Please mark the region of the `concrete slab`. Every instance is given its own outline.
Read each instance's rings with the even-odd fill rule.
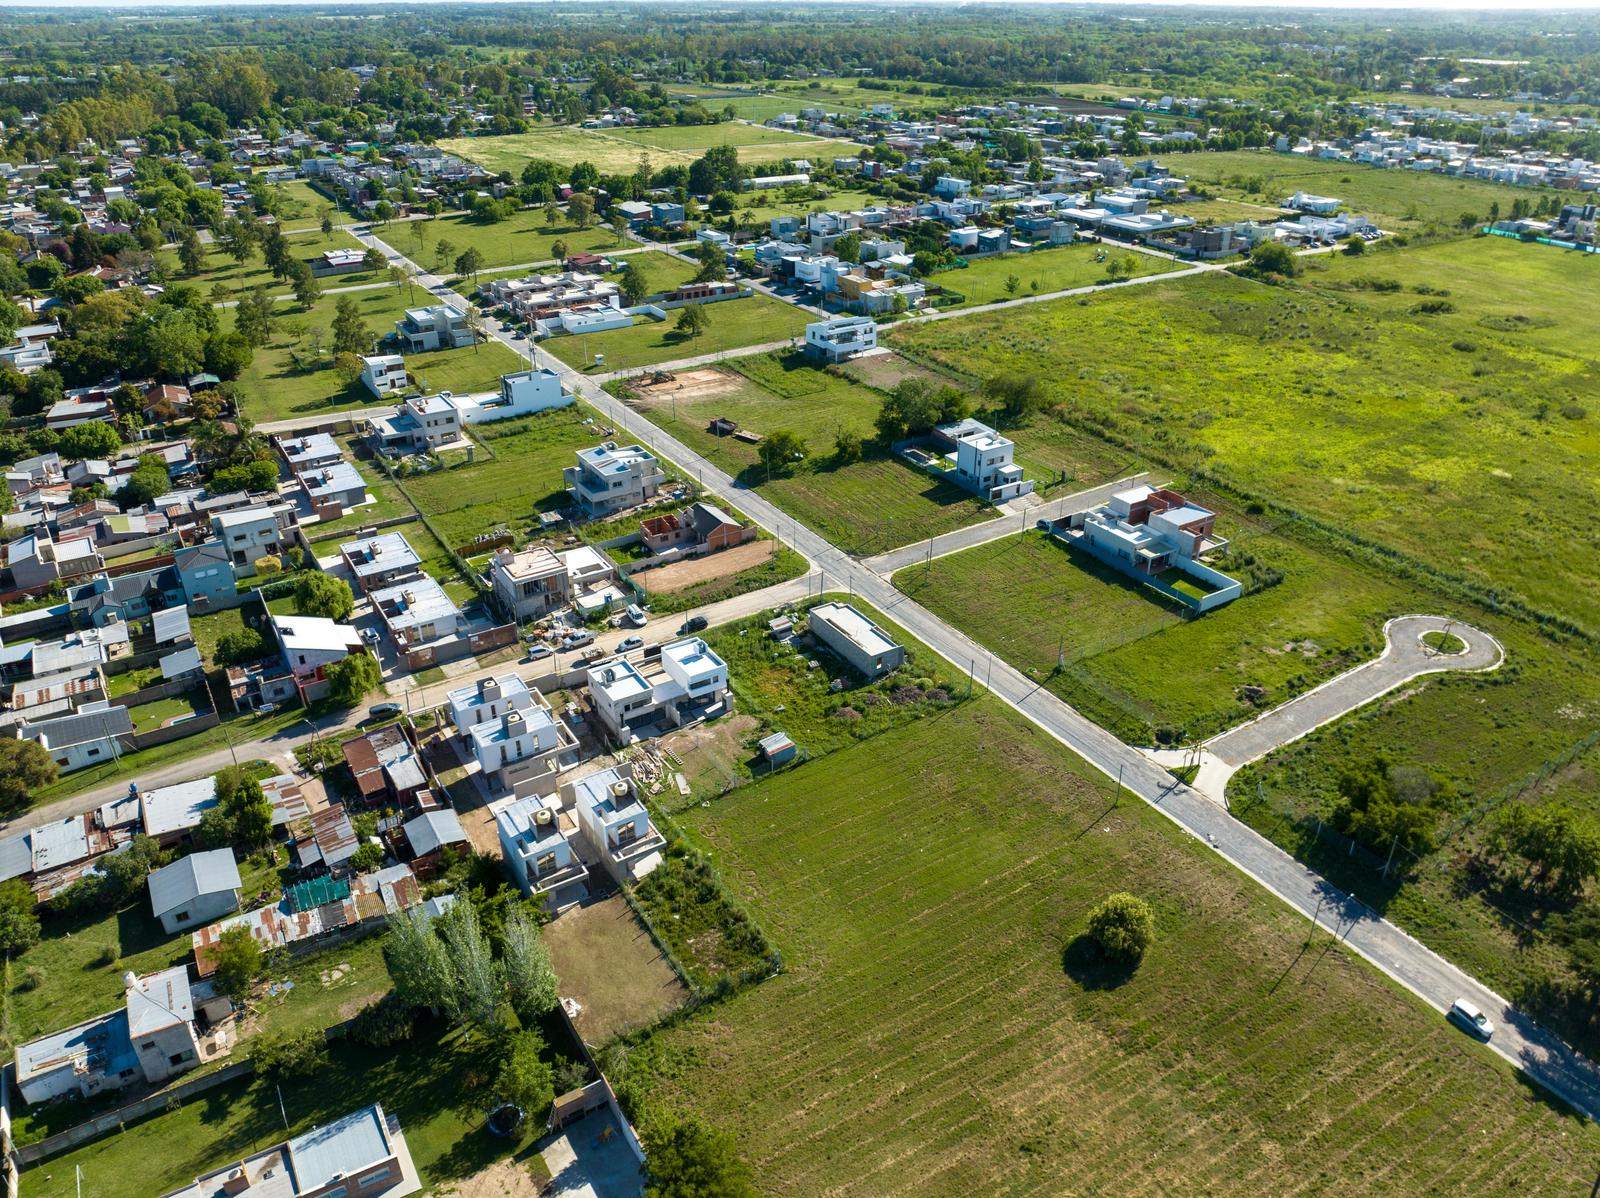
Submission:
[[[552,1179],[548,1193],[575,1198],[638,1198],[642,1191],[642,1183],[637,1160],[616,1121],[607,1108],[593,1112],[570,1124],[542,1152]]]

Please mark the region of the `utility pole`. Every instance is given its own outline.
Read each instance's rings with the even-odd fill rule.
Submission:
[[[1122,787],[1123,772],[1125,767],[1125,762],[1119,762],[1119,766],[1114,797],[1113,807],[1119,806],[1120,801],[1120,795]]]
[[[1383,878],[1387,878],[1397,846],[1398,840],[1397,833],[1392,840],[1390,853],[1383,869]]]

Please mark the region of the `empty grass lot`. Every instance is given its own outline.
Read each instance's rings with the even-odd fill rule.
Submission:
[[[764,354],[733,360],[721,369],[723,382],[712,395],[675,401],[669,389],[635,403],[664,429],[849,552],[874,553],[992,517],[995,509],[961,489],[868,447],[868,455],[861,461],[840,465],[833,460],[833,445],[839,431],[850,431],[870,441],[880,393],[809,365],[797,354]],[[731,437],[718,437],[707,431],[711,419],[724,416],[762,435],[781,430],[796,432],[808,445],[808,457],[787,476],[769,479],[758,463],[756,447]]]
[[[1281,572],[1283,580],[1195,619],[1163,595],[1039,532],[1029,532],[899,571],[897,586],[1048,687],[1078,709],[1134,743],[1151,743],[1156,729],[1170,729],[1186,742],[1212,735],[1382,652],[1384,619],[1410,610],[1411,590],[1302,547],[1224,508],[1217,529],[1241,555],[1248,554],[1264,568]],[[1247,698],[1244,687],[1262,688],[1259,700]],[[1213,498],[1201,494],[1196,501],[1218,506]],[[1057,670],[1058,650],[1068,664]]]
[[[618,239],[613,229],[601,221],[584,230],[566,223],[565,216],[555,226],[549,225],[543,208],[522,209],[505,220],[488,222],[463,214],[374,228],[377,237],[424,268],[448,275],[454,273],[454,261],[465,249],[476,248],[482,256],[485,269],[553,260],[555,242],[564,242],[568,253],[601,252],[630,247],[633,243]],[[439,242],[449,242],[449,255],[439,253]]]
[[[787,215],[802,216],[815,211],[854,211],[884,202],[882,198],[868,191],[849,188],[829,189],[827,198],[806,198],[806,193],[813,188],[805,188],[743,193],[738,197],[733,215],[736,220],[765,224],[775,217]]]
[[[631,173],[646,155],[656,168],[677,164],[688,165],[713,146],[735,145],[743,162],[758,163],[850,153],[849,143],[825,140],[739,123],[649,128],[588,129],[567,126],[533,130],[519,134],[441,140],[439,148],[475,162],[494,172],[508,171],[517,177],[530,159],[545,159],[567,167],[587,160],[602,173]]]
[[[625,370],[803,336],[805,325],[816,317],[794,306],[758,293],[745,298],[703,306],[708,327],[699,337],[688,338],[674,330],[678,310],[671,311],[664,322],[646,318],[628,328],[588,334],[553,337],[542,346],[571,367],[604,371]],[[595,353],[604,355],[604,367],[593,367]]]
[[[1572,303],[1598,277],[1599,262],[1545,247],[1483,238],[1311,263],[1296,285],[1271,288],[1225,275],[1208,275],[994,313],[977,339],[958,321],[896,327],[885,336],[922,359],[981,378],[1008,370],[1033,371],[1070,414],[1162,462],[1203,469],[1233,485],[1306,511],[1335,527],[1392,547],[1424,566],[1600,629],[1600,549],[1587,534],[1587,512],[1600,503],[1593,463],[1600,442],[1600,306]]]
[[[205,246],[204,266],[193,276],[183,272],[175,250],[161,252],[162,259],[179,280],[208,294],[218,283],[227,289],[226,302],[236,301],[245,292],[264,286],[272,295],[290,295],[293,287],[274,276],[265,263],[259,250],[253,251],[242,264],[237,262],[216,245]],[[313,225],[308,231],[285,234],[285,242],[295,260],[309,261],[329,250],[360,250],[364,248],[350,234],[340,229],[325,235]],[[323,290],[374,282],[383,277],[381,272],[360,271],[348,274],[323,276],[318,281]]]
[[[296,305],[281,305],[271,341],[258,351],[238,381],[245,413],[258,422],[278,421],[317,413],[382,405],[359,380],[346,385],[332,369],[331,332],[339,295],[324,294],[308,311]],[[519,369],[520,357],[493,339],[475,346],[406,356],[413,383],[431,392],[446,390],[466,394],[496,389],[501,374]],[[375,344],[392,330],[408,306],[425,306],[429,301],[421,290],[399,286],[350,293]],[[323,330],[320,357],[309,329]]]
[[[1220,198],[1277,205],[1297,191],[1340,198],[1349,212],[1368,217],[1385,230],[1407,232],[1433,226],[1454,230],[1462,212],[1486,221],[1489,205],[1495,201],[1507,212],[1518,198],[1533,203],[1555,191],[1514,186],[1408,170],[1370,167],[1359,163],[1325,161],[1264,151],[1199,152],[1182,156],[1181,173],[1190,179],[1192,186]]]
[[[1082,287],[1109,281],[1105,263],[1094,260],[1099,253],[1120,257],[1124,253],[1116,248],[1085,244],[1031,252],[973,259],[966,268],[941,271],[928,277],[927,282],[963,295],[966,299],[957,308]],[[1179,269],[1179,264],[1145,254],[1133,253],[1135,277]],[[1007,289],[1010,280],[1015,280],[1015,289]]]
[[[1138,802],[1108,809],[1109,784],[1085,777],[1076,758],[998,703],[983,700],[743,789],[682,819],[784,953],[785,972],[635,1049],[621,1086],[642,1086],[652,1107],[686,1106],[732,1128],[764,1194],[963,1195],[979,1194],[1282,1195],[1566,1194],[1589,1184],[1600,1130],[1556,1109],[1516,1079],[1510,1068],[1320,935],[1308,946],[1305,923]],[[1158,938],[1142,966],[1125,981],[1062,960],[1092,905],[1118,889],[1144,894],[1157,909]]]

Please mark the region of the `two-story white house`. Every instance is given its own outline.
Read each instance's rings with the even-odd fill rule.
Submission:
[[[515,674],[510,673],[451,691],[447,698],[453,724],[480,768],[485,782],[492,790],[516,792],[520,796],[554,794],[564,761],[578,749],[575,736],[559,721],[543,696]]]
[[[808,355],[832,363],[840,362],[877,346],[878,328],[877,323],[868,316],[846,316],[807,324],[804,349]]]
[[[728,672],[725,662],[697,636],[663,646],[657,661],[645,661],[642,668],[622,656],[599,662],[587,668],[587,676],[594,712],[611,735],[626,744],[637,737],[723,714],[729,705]]]
[[[493,592],[503,611],[511,618],[519,622],[537,619],[571,603],[572,586],[566,565],[553,551],[542,547],[531,547],[520,551],[504,548],[497,550],[490,560],[489,575]]]
[[[395,325],[397,335],[408,352],[425,352],[473,345],[474,333],[464,312],[450,304],[441,304],[432,307],[408,309]]]
[[[434,395],[409,398],[403,401],[392,415],[376,415],[368,418],[368,438],[374,450],[381,453],[421,453],[460,441],[463,437],[461,412],[448,392]]]
[[[397,354],[363,356],[363,370],[360,381],[375,395],[380,398],[397,391],[402,391],[408,386],[408,374],[404,357]]]
[[[569,494],[580,509],[590,516],[604,516],[642,504],[656,495],[666,477],[655,456],[639,445],[620,446],[613,442],[607,442],[597,447],[577,451],[577,465],[564,469],[564,478]]]
[[[264,557],[281,558],[287,551],[285,530],[294,510],[291,505],[262,503],[215,513],[212,518],[212,529],[217,540],[227,552],[237,574],[247,576],[255,574],[255,562]]]
[[[555,912],[586,899],[588,868],[578,853],[579,829],[574,812],[563,810],[560,799],[532,796],[504,801],[495,808],[495,823],[505,865],[522,893]]]
[[[1034,490],[1032,482],[1025,479],[1022,468],[1014,462],[1015,448],[1014,442],[980,421],[969,419],[955,423],[939,426],[934,440],[953,445],[956,468],[952,480],[992,502],[1001,503]]]
[[[586,846],[618,884],[636,882],[649,874],[660,863],[666,840],[653,824],[635,789],[629,765],[611,768],[562,786],[562,806],[575,812],[578,827]]]

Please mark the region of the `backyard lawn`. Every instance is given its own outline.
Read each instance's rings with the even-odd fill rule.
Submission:
[[[307,311],[295,306],[281,306],[271,342],[257,352],[239,382],[245,413],[258,422],[283,420],[314,413],[376,406],[382,403],[358,380],[346,386],[333,370],[330,337],[339,296],[325,294]],[[445,390],[466,394],[497,389],[500,375],[520,368],[520,357],[493,339],[472,347],[407,355],[407,363],[414,385],[431,393]],[[375,342],[390,333],[407,307],[427,304],[424,293],[400,286],[351,293]]]
[[[794,306],[758,293],[745,298],[705,305],[706,329],[700,336],[689,338],[675,330],[677,311],[670,312],[665,322],[642,318],[631,327],[604,332],[554,337],[544,342],[542,347],[572,367],[605,371],[624,370],[802,336],[806,324],[817,317]],[[604,355],[604,367],[593,367],[595,354]]]
[[[636,1046],[612,1072],[622,1092],[641,1094],[651,1110],[691,1108],[734,1132],[764,1194],[955,1195],[1060,1192],[1065,1177],[1082,1193],[1241,1195],[1319,1193],[1337,1176],[1341,1196],[1566,1194],[1589,1183],[1600,1130],[1533,1093],[1508,1066],[1320,934],[1307,942],[1306,923],[1138,802],[1110,806],[1110,785],[1006,707],[981,699],[688,810],[681,820],[784,953],[783,973]],[[1122,889],[1144,895],[1157,910],[1157,939],[1142,965],[1128,976],[1089,963],[1073,945],[1093,904]]]
[[[1116,257],[1130,256],[1136,264],[1133,277],[1178,270],[1179,264],[1146,254],[1125,252],[1116,247],[1087,244],[973,259],[966,268],[935,272],[925,280],[931,286],[944,287],[965,297],[964,302],[950,307],[964,307],[1082,287],[1110,281],[1105,261],[1097,261],[1097,256]]]

